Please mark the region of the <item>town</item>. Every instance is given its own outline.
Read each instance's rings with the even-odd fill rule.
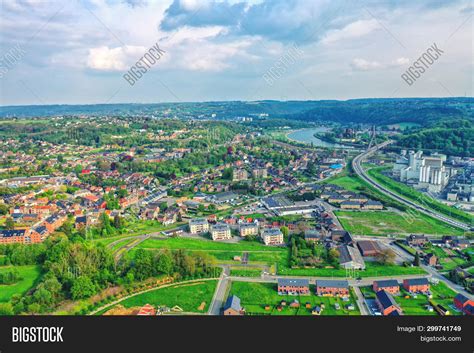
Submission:
[[[473,315],[474,269],[470,228],[465,226],[472,219],[470,191],[460,184],[473,162],[466,157],[452,158],[449,168],[443,165],[447,157],[431,156],[387,147],[389,135],[370,128],[343,130],[337,143],[349,143],[346,147],[331,148],[319,132],[309,136],[313,141],[298,140],[299,132],[321,131],[321,127],[295,125],[286,130],[274,126],[266,116],[231,121],[196,120],[144,117],[103,116],[100,120],[83,116],[30,119],[28,126],[21,120],[4,120],[1,144],[0,260],[3,285],[17,287],[0,298],[5,308],[16,314],[72,311],[79,314],[136,315],[191,314],[240,315]],[[399,199],[390,196],[384,188],[405,188],[426,198],[424,191],[462,199],[462,208],[454,208],[435,199],[420,203],[429,211],[421,212],[406,205],[415,198]],[[101,270],[92,270],[83,256],[87,253],[87,244],[107,259]],[[64,267],[49,266],[45,274],[39,265],[58,251],[64,252]],[[64,309],[70,300],[87,303],[75,309]],[[49,298],[53,283],[63,290],[60,295]],[[21,299],[19,290],[32,295]],[[333,127],[323,127],[326,131],[341,131]],[[438,211],[441,215],[433,216],[427,212]],[[47,129],[52,125],[56,132]]]

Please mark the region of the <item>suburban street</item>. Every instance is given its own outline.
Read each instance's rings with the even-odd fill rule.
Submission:
[[[222,268],[223,270],[218,283],[211,303],[209,307],[208,315],[219,315],[225,299],[228,286],[230,283],[229,278],[230,270],[229,266],[223,266]]]

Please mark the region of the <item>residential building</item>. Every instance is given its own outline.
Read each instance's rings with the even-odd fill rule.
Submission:
[[[435,254],[432,253],[425,256],[425,258],[426,264],[430,266],[436,266],[438,262],[438,260]]]
[[[452,248],[462,250],[468,248],[470,245],[470,241],[467,239],[463,239],[457,238],[452,241]]]
[[[320,231],[319,231],[315,229],[308,229],[310,230],[305,230],[304,235],[306,241],[311,242],[317,242],[323,240],[324,237],[323,236]]]
[[[399,294],[400,292],[400,288],[399,284],[397,280],[381,280],[377,281],[373,281],[373,290],[376,292],[383,290],[393,295]]]
[[[232,180],[235,181],[244,181],[248,179],[248,172],[244,169],[234,169],[233,172],[233,176]]]
[[[428,238],[424,235],[415,234],[411,234],[406,239],[408,244],[414,246],[423,246],[429,242]]]
[[[263,168],[257,168],[252,170],[252,176],[254,179],[258,179],[262,178],[263,179],[267,178],[267,169]]]
[[[280,245],[284,243],[284,238],[282,232],[277,228],[268,228],[270,229],[266,229],[262,232],[261,237],[265,245]]]
[[[415,293],[420,292],[422,293],[427,292],[430,290],[430,286],[429,282],[427,278],[416,278],[414,279],[405,279],[403,282],[403,286],[407,291]]]
[[[228,297],[225,304],[223,308],[223,315],[228,316],[233,316],[244,315],[244,310],[241,305],[241,301],[239,297],[233,295]]]
[[[363,205],[363,209],[372,210],[382,210],[383,208],[383,204],[379,201],[369,200]]]
[[[320,296],[349,296],[349,285],[347,280],[316,280],[316,294]]]
[[[309,288],[309,280],[305,279],[294,279],[278,278],[278,294],[283,295],[297,295],[308,294],[310,293]]]
[[[259,234],[258,233],[258,225],[255,223],[244,223],[239,225],[239,232],[241,237],[245,237],[255,235]]]
[[[384,316],[395,315],[401,315],[402,311],[400,307],[393,298],[392,295],[384,290],[379,290],[381,291],[376,292],[376,303],[380,311]]]
[[[361,207],[361,206],[360,202],[356,201],[348,200],[349,201],[344,201],[340,203],[341,210],[342,209],[360,209]]]
[[[226,224],[218,223],[219,224],[212,225],[211,228],[211,236],[214,241],[225,240],[232,239],[230,227]]]
[[[205,233],[209,231],[209,224],[206,218],[196,218],[189,221],[189,225],[190,233],[193,234]]]
[[[472,300],[460,293],[459,293],[455,296],[454,301],[454,303],[455,307],[464,313],[464,314],[472,316],[474,315],[474,300]]]

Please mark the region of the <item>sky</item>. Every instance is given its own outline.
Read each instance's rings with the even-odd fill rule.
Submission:
[[[36,0],[1,0],[0,39],[0,105],[130,103],[143,103],[271,99],[282,100],[314,100],[327,99],[473,96],[473,6],[470,0],[364,0],[358,1],[336,0],[115,0],[80,0],[58,1]],[[424,73],[410,85],[400,76],[433,45],[440,49],[435,60],[427,66]],[[132,86],[123,76],[156,44],[161,49],[158,58]]]

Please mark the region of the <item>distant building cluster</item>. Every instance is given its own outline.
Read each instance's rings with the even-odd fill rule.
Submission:
[[[403,150],[393,167],[393,174],[402,182],[412,185],[417,188],[437,193],[441,192],[448,183],[449,179],[455,174],[455,169],[444,166],[447,156],[439,154],[433,154],[430,156],[423,155],[423,151],[416,152]]]

